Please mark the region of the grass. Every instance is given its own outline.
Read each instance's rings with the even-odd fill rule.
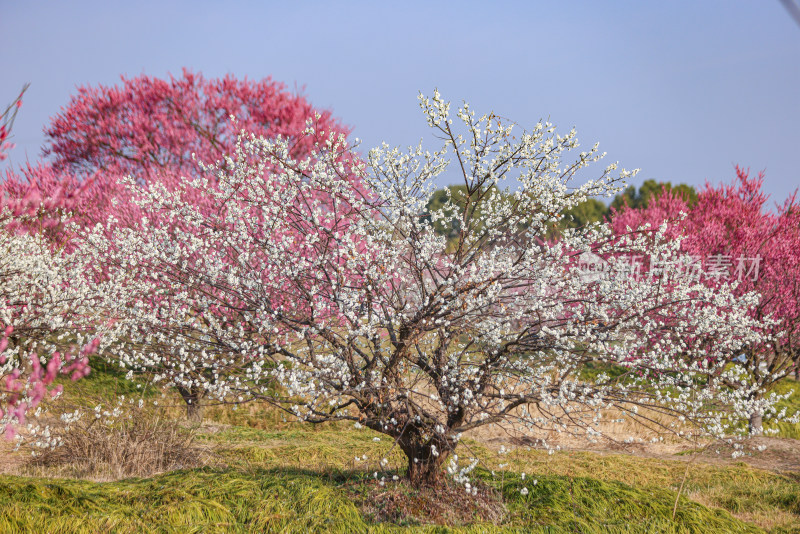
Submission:
[[[378,523],[373,503],[383,500],[413,499],[414,490],[396,482],[379,488],[370,477],[375,470],[390,479],[393,473],[401,474],[402,457],[385,442],[373,442],[373,432],[334,425],[314,429],[298,425],[282,432],[232,426],[204,436],[204,440],[214,445],[226,467],[176,471],[149,478],[104,483],[19,477],[0,477],[0,532],[136,532],[144,530],[160,532],[638,532],[763,532],[800,532],[800,476],[781,475],[739,464],[730,466],[694,464],[673,522],[672,509],[685,467],[685,461],[641,458],[627,455],[603,455],[585,452],[561,452],[550,455],[534,450],[516,449],[501,459],[510,465],[505,473],[492,476],[488,469],[478,469],[477,476],[486,486],[498,492],[507,511],[501,526],[480,522],[465,525],[449,524],[448,529],[421,523],[434,518],[409,512],[393,514],[395,523]],[[496,454],[476,443],[465,443],[492,469],[499,460]],[[389,470],[385,472],[378,466],[382,457],[389,457]],[[353,458],[367,454],[368,460],[356,463]],[[524,486],[530,491],[526,497],[519,492]],[[356,506],[353,501],[373,506]]]
[[[669,533],[744,532],[800,533],[800,473],[782,474],[738,464],[693,463],[673,518],[673,505],[686,470],[686,456],[673,459],[644,458],[631,455],[565,451],[550,454],[521,447],[501,457],[483,444],[467,439],[458,453],[463,457],[473,454],[483,461],[475,472],[482,493],[476,501],[485,504],[484,508],[467,506],[462,487],[453,485],[446,491],[429,492],[414,490],[401,481],[391,482],[392,475],[403,475],[404,457],[388,440],[374,441],[376,433],[342,423],[313,426],[284,422],[276,410],[255,403],[234,410],[229,407],[206,407],[207,424],[197,438],[214,451],[213,466],[162,473],[151,477],[102,482],[21,476],[0,476],[0,532],[120,532],[491,532]],[[81,395],[95,397],[109,391],[139,391],[113,369],[94,368],[92,381],[79,381]],[[371,475],[376,472],[388,479],[383,487]],[[182,414],[180,402],[171,410]],[[387,458],[389,464],[381,468],[381,458]],[[36,474],[59,475],[39,470]]]
[[[787,399],[777,404],[778,410],[786,408],[788,415],[800,413],[800,383],[794,380],[788,379],[784,379],[777,383],[773,389],[776,393],[783,394],[788,393],[790,390],[793,394]],[[777,436],[795,439],[800,439],[800,423],[795,424],[787,423],[774,423],[766,422],[765,428],[773,428],[778,430]]]
[[[71,400],[104,398],[108,399],[119,394],[128,397],[139,397],[150,398],[158,393],[151,387],[148,387],[145,381],[139,380],[127,380],[125,377],[127,373],[124,369],[112,365],[104,359],[94,356],[90,360],[90,374],[75,383],[64,377],[59,377],[58,382],[65,384],[65,388],[70,394]],[[68,388],[65,383],[69,383]]]
[[[282,433],[234,426],[205,438],[211,441],[216,441],[224,458],[245,468],[293,468],[310,465],[322,473],[336,473],[345,467],[373,472],[380,470],[379,459],[387,457],[390,466],[399,472],[404,461],[401,454],[384,441],[376,443],[371,440],[376,435],[367,430],[349,430],[337,424],[315,429],[297,426]],[[498,463],[508,463],[506,478],[518,476],[524,472],[530,477],[560,477],[567,480],[595,481],[604,484],[617,484],[650,493],[668,505],[670,511],[686,471],[686,460],[646,458],[631,455],[565,451],[549,454],[541,451],[518,448],[502,458],[480,444],[467,440],[464,444],[491,469],[495,469],[500,478]],[[707,506],[724,510],[757,525],[778,532],[800,531],[800,473],[782,474],[754,468],[742,462],[731,465],[713,465],[696,461],[691,467],[684,488],[684,495]],[[354,458],[366,454],[367,462],[354,462]],[[655,506],[653,497],[647,499]]]
[[[323,476],[321,472],[291,469],[251,470],[204,469],[171,472],[148,479],[133,479],[105,483],[71,480],[34,479],[8,476],[0,477],[0,532],[90,533],[103,532],[353,532],[730,532],[761,532],[758,528],[735,519],[723,511],[710,509],[683,499],[675,520],[671,519],[673,493],[667,490],[641,490],[616,482],[606,482],[580,477],[549,476],[540,478],[525,497],[519,491],[525,484],[519,476],[507,477],[502,484],[495,483],[509,512],[504,525],[481,523],[449,527],[415,524],[412,518],[404,525],[371,522],[350,499],[353,492],[374,490],[377,486],[361,473]],[[492,480],[486,472],[481,478]]]
[[[693,500],[710,507],[723,509],[735,516],[776,532],[800,532],[800,473],[782,474],[754,468],[742,462],[731,465],[712,465],[696,461],[690,468],[683,492]],[[563,452],[548,456],[537,451],[515,451],[509,455],[510,468],[529,473],[551,473],[606,482],[618,482],[632,487],[655,491],[669,489],[674,502],[674,493],[680,486],[686,471],[686,461],[649,458],[618,454],[608,455],[586,452]]]

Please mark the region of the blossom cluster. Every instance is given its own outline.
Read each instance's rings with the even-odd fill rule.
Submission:
[[[96,318],[91,307],[93,289],[83,282],[83,267],[77,256],[54,251],[50,243],[40,236],[9,231],[4,224],[3,214],[0,214],[0,336],[0,427],[8,437],[13,436],[18,426],[25,424],[26,413],[37,406],[46,396],[57,396],[61,391],[61,386],[54,386],[53,382],[60,373],[77,380],[89,373],[88,355],[98,350],[99,340],[92,334]]]

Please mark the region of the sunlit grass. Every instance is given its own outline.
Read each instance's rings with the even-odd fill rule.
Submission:
[[[147,479],[134,479],[105,483],[69,480],[32,479],[8,476],[0,478],[0,531],[11,532],[265,532],[576,532],[760,532],[758,528],[735,519],[722,510],[712,510],[682,498],[674,521],[671,516],[674,493],[663,489],[637,489],[618,482],[553,475],[539,476],[535,486],[515,473],[501,480],[479,472],[481,478],[500,492],[508,512],[503,525],[481,523],[443,528],[438,526],[415,524],[414,518],[407,518],[404,526],[388,523],[372,524],[351,501],[351,496],[362,488],[368,491],[369,475],[361,472],[333,474],[301,469],[227,470],[207,469],[174,472]],[[529,487],[528,495],[522,496],[520,489]]]

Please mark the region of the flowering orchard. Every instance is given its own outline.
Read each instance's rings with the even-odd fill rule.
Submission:
[[[62,112],[52,120],[46,131],[49,139],[44,152],[52,157],[52,163],[26,166],[17,172],[8,171],[0,187],[0,206],[10,214],[8,229],[45,236],[56,246],[72,252],[79,243],[74,239],[77,229],[111,221],[115,227],[130,226],[144,218],[163,229],[169,228],[170,240],[180,239],[180,228],[160,219],[160,211],[145,211],[131,200],[141,186],[177,191],[187,176],[198,175],[197,161],[215,162],[235,150],[236,134],[240,129],[268,137],[280,135],[287,139],[292,155],[306,158],[314,141],[324,141],[319,135],[347,134],[347,129],[334,120],[329,112],[317,112],[303,96],[290,94],[283,85],[269,80],[207,79],[185,70],[181,77],[165,80],[144,76],[123,80],[120,86],[82,87]],[[197,388],[200,380],[185,381],[187,374],[211,376],[219,364],[200,365],[203,353],[189,358],[183,356],[195,346],[186,342],[178,356],[161,346],[157,365],[131,365],[132,369],[168,377],[182,395],[192,416],[199,416],[198,406],[206,390]],[[142,363],[135,355],[147,324],[127,325],[129,335],[117,338],[114,351],[117,359]],[[204,194],[183,198],[199,210],[215,213],[214,199]],[[104,280],[107,256],[95,258],[87,269],[95,281]],[[312,117],[319,133],[316,137],[305,135],[306,121]],[[120,179],[124,176],[133,177],[138,187],[127,190]],[[161,293],[142,298],[162,298],[171,285],[165,284]],[[229,360],[224,367],[228,373],[234,373],[235,362]],[[190,370],[185,366],[188,358],[196,363]],[[132,353],[128,358],[120,355],[125,351]]]
[[[759,320],[751,311],[759,296],[681,278],[666,283],[657,276],[586,278],[579,257],[589,252],[622,271],[632,255],[649,255],[667,263],[685,260],[677,243],[632,233],[621,237],[602,225],[565,230],[557,241],[547,240],[548,230],[568,209],[594,195],[612,196],[631,173],[609,165],[596,180],[574,187],[575,172],[602,158],[596,147],[579,154],[575,131],[560,136],[548,122],[526,131],[493,115],[476,116],[466,103],[452,117],[449,104],[436,92],[431,99],[420,96],[420,108],[441,146],[433,152],[418,146],[405,151],[383,145],[362,160],[340,132],[327,133],[311,120],[298,138],[243,133],[228,157],[205,167],[205,173],[168,187],[155,182],[137,189],[135,176],[127,182],[133,201],[145,216],[136,224],[116,224],[113,217],[81,235],[81,247],[103,270],[104,284],[96,293],[98,305],[115,324],[104,334],[120,342],[109,345],[125,366],[161,368],[168,357],[170,370],[156,377],[185,388],[196,388],[221,401],[266,400],[305,422],[346,420],[389,436],[408,458],[408,477],[416,484],[436,482],[465,432],[490,424],[511,424],[537,432],[564,432],[596,439],[605,420],[623,417],[682,435],[728,436],[747,433],[740,423],[755,409],[752,395],[727,385],[742,379],[742,370],[725,364],[744,347],[763,342]],[[467,203],[481,202],[481,209],[456,209],[450,199],[421,218],[437,177],[449,166],[455,167],[465,186]],[[438,220],[459,231],[454,247],[431,228]],[[621,376],[580,374],[589,365],[621,368]],[[310,150],[299,156],[293,148],[300,142]],[[499,187],[519,183],[500,198]]]
[[[750,309],[750,315],[758,321],[763,337],[748,344],[730,362],[745,369],[747,381],[728,384],[743,389],[756,400],[761,399],[764,390],[793,371],[797,372],[800,361],[800,248],[800,209],[794,196],[772,211],[766,209],[767,197],[762,191],[764,176],[751,177],[748,171],[737,167],[734,184],[715,187],[708,186],[699,193],[696,204],[690,207],[682,197],[666,191],[643,209],[625,209],[616,213],[613,222],[614,227],[621,235],[648,224],[651,230],[665,223],[664,237],[678,240],[697,274],[703,273],[702,281],[711,288],[736,282],[735,295],[756,292],[760,295],[757,305]],[[762,418],[769,410],[766,404],[755,403],[750,422],[754,431],[761,432]],[[686,276],[692,269],[672,265],[671,276]]]

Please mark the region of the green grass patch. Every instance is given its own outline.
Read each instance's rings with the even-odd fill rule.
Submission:
[[[95,356],[91,356],[89,365],[91,370],[88,376],[74,382],[66,377],[59,377],[57,382],[64,385],[65,395],[70,402],[79,403],[83,399],[90,403],[99,400],[112,400],[121,395],[131,398],[132,397],[149,399],[161,394],[159,390],[153,387],[140,377],[135,377],[131,380],[126,379],[127,370],[111,364],[102,358]]]
[[[516,474],[503,486],[503,492],[509,503],[509,509],[516,522],[531,526],[555,525],[562,531],[571,532],[762,532],[757,527],[745,524],[719,509],[709,509],[682,496],[679,501],[674,520],[672,515],[675,498],[675,492],[659,488],[638,489],[616,481],[605,481],[586,477],[536,476],[537,484],[533,485],[530,476],[523,480]],[[522,498],[520,491],[525,487],[530,492]]]
[[[800,473],[777,473],[752,467],[743,462],[730,465],[713,465],[699,461],[690,466],[683,491],[690,499],[714,508],[719,508],[773,532],[800,532]],[[562,452],[551,455],[538,451],[515,450],[505,460],[513,471],[526,472],[528,476],[559,475],[608,483],[617,482],[646,491],[660,492],[667,489],[673,496],[680,486],[686,471],[686,460],[667,460],[620,454],[600,454],[588,452]]]
[[[800,383],[794,380],[788,379],[784,379],[774,385],[773,391],[780,394],[792,392],[792,395],[787,399],[777,404],[778,411],[785,407],[789,416],[800,413]],[[764,426],[768,429],[775,429],[779,432],[773,435],[786,438],[800,439],[800,423],[795,424],[787,423],[778,423],[767,421]]]

